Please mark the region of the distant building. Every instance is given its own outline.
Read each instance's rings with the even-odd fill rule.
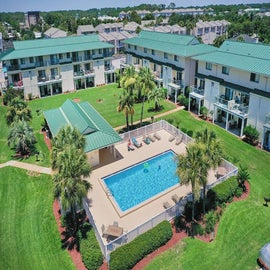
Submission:
[[[165,33],[178,34],[182,35],[186,34],[186,27],[181,27],[178,25],[172,25],[174,26],[166,25],[167,26],[163,25],[165,26],[161,26],[147,27],[143,28],[143,30],[159,32]]]
[[[77,31],[77,35],[84,35],[96,33],[96,31],[94,27],[92,26],[94,25],[79,25]]]
[[[230,39],[230,40],[239,41],[245,42],[248,43],[258,43],[258,39],[257,35],[253,35],[251,36],[246,34],[242,34],[240,35],[239,35]]]
[[[128,23],[125,25],[124,24],[123,30],[128,32],[131,33],[136,33],[137,28],[141,26],[137,23],[135,22],[130,22]]]
[[[46,31],[44,33],[44,37],[47,38],[56,38],[65,37],[67,36],[67,32],[64,31],[57,28],[52,27],[50,28]]]
[[[25,14],[25,25],[28,29],[31,25],[35,25],[39,22],[40,16],[40,12],[38,11],[30,11],[26,13]]]
[[[3,52],[3,41],[2,34],[0,31],[0,53]]]
[[[97,25],[95,28],[95,30],[99,33],[104,33],[119,32],[123,30],[123,23],[111,23],[103,24],[104,23]]]

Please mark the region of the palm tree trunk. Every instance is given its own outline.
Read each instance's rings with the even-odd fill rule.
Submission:
[[[203,188],[203,213],[205,216],[205,211],[206,211],[205,207],[206,201],[206,186],[204,183]]]
[[[142,103],[141,113],[140,122],[140,126],[142,126],[143,115],[144,107],[145,96],[143,96]]]
[[[126,123],[127,131],[129,131],[129,120],[128,113],[126,113]]]

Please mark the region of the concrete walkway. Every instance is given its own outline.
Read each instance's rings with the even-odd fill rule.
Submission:
[[[51,168],[47,167],[44,167],[37,165],[29,163],[22,162],[14,160],[11,160],[5,163],[0,164],[0,168],[6,167],[9,166],[17,167],[18,168],[39,173],[47,174],[51,175],[52,173],[52,172]]]
[[[177,106],[176,108],[160,114],[153,116],[156,118],[157,118],[168,115],[181,110],[184,109],[184,106]],[[125,125],[121,125],[123,126],[119,126],[115,128],[115,130],[119,130],[124,128],[127,126]],[[148,117],[148,118],[143,119],[143,123],[145,121],[151,121],[149,122],[153,121],[151,119],[151,117]],[[133,125],[135,125],[141,122],[140,121],[140,120],[133,122]]]

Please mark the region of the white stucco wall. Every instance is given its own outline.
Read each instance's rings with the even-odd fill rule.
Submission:
[[[99,154],[99,150],[95,150],[90,152],[89,152],[85,155],[87,155],[87,158],[88,162],[92,165],[90,166],[95,166],[99,164],[100,163]]]
[[[93,68],[94,68],[95,76],[95,86],[103,84],[105,84],[105,79],[104,70],[105,72],[104,65],[104,60],[96,60],[98,61],[94,61]]]
[[[61,65],[60,68],[60,73],[62,77],[62,91],[65,92],[69,91],[74,90],[73,72],[73,65],[69,64],[71,65]]]
[[[206,79],[205,82],[204,99],[204,106],[208,108],[209,111],[213,111],[214,110],[214,106],[213,105],[216,101],[216,96],[220,95],[219,94],[219,87],[220,87],[219,83],[211,80]]]

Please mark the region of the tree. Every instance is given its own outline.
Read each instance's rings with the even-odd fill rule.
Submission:
[[[27,103],[18,97],[16,97],[9,102],[10,107],[6,114],[6,121],[8,125],[10,125],[15,121],[23,120],[27,122],[29,122],[32,118],[31,110],[28,108]]]
[[[149,102],[150,100],[154,100],[155,104],[155,111],[158,111],[160,107],[160,101],[164,99],[165,97],[165,90],[164,88],[160,88],[157,87],[153,88],[153,89],[149,91],[148,96],[148,97]]]
[[[8,140],[8,146],[10,146],[15,147],[16,151],[16,153],[18,153],[22,156],[30,154],[36,141],[32,127],[29,126],[27,122],[23,120],[19,120],[19,121],[13,123],[9,132],[7,142]]]
[[[179,178],[181,185],[185,184],[186,185],[191,184],[192,192],[192,222],[194,219],[194,212],[196,200],[197,202],[199,198],[200,182],[200,178],[199,176],[201,172],[201,166],[203,162],[203,148],[200,144],[194,143],[190,143],[186,148],[186,153],[177,156],[177,170],[176,172],[179,177]]]
[[[225,40],[226,40],[226,36],[224,35],[220,36],[218,36],[218,37],[214,39],[213,44],[215,47],[220,47]]]
[[[247,182],[250,178],[250,176],[247,169],[247,168],[240,165],[237,176],[237,178],[239,185],[243,190],[244,191],[246,191],[245,182],[246,180]]]
[[[129,115],[131,115],[131,125],[133,125],[133,120],[134,110],[133,103],[134,105],[133,95],[132,95],[129,93],[124,93],[124,94],[120,96],[119,102],[117,107],[117,111],[119,112],[123,112],[125,116],[126,120],[126,125],[128,131],[129,129]]]
[[[127,91],[129,91],[131,95],[133,95],[136,84],[137,75],[134,66],[130,66],[125,69],[122,77],[120,81],[120,83],[121,87]]]
[[[244,140],[248,143],[252,145],[256,145],[258,144],[259,134],[259,133],[256,128],[250,125],[247,125],[244,129],[243,134],[244,132],[245,137]]]
[[[91,170],[90,165],[87,161],[86,155],[82,151],[82,149],[75,148],[75,145],[66,145],[62,152],[58,154],[56,165],[57,163],[58,172],[53,177],[54,190],[54,194],[55,198],[60,198],[61,204],[64,211],[68,211],[72,214],[73,220],[74,228],[69,228],[74,236],[78,229],[76,216],[77,208],[82,206],[82,202],[92,185],[86,180],[82,177],[89,177]]]
[[[197,132],[195,135],[195,142],[199,144],[203,147],[203,162],[202,162],[199,174],[200,178],[200,182],[203,187],[203,213],[205,214],[206,191],[207,180],[208,178],[208,173],[210,169],[216,169],[219,164],[220,166],[220,164],[222,160],[222,153],[223,153],[220,142],[221,141],[217,140],[216,135],[213,131],[209,131],[206,127],[202,132]]]
[[[86,143],[85,138],[80,132],[79,130],[70,126],[66,126],[66,127],[61,128],[57,134],[53,139],[52,141],[51,162],[52,169],[57,169],[58,167],[57,163],[58,161],[58,155],[64,150],[67,145],[74,145],[77,149],[81,149],[82,153]]]
[[[144,108],[144,103],[147,96],[149,92],[153,90],[156,86],[155,82],[154,81],[154,76],[152,72],[149,67],[142,67],[144,68],[140,68],[139,75],[139,83],[138,81],[139,88],[141,92],[142,100],[141,114],[140,121],[140,125],[142,125],[143,114]]]
[[[73,220],[74,228],[70,228],[74,235],[77,231],[77,224],[76,213],[77,207],[81,207],[83,198],[87,195],[88,190],[91,188],[91,184],[83,178],[88,177],[91,172],[91,168],[84,151],[86,142],[85,139],[78,129],[68,126],[61,129],[52,141],[52,169],[54,169],[58,172],[53,176],[54,192],[55,198],[60,198],[62,207],[64,211],[68,211],[72,214]]]

